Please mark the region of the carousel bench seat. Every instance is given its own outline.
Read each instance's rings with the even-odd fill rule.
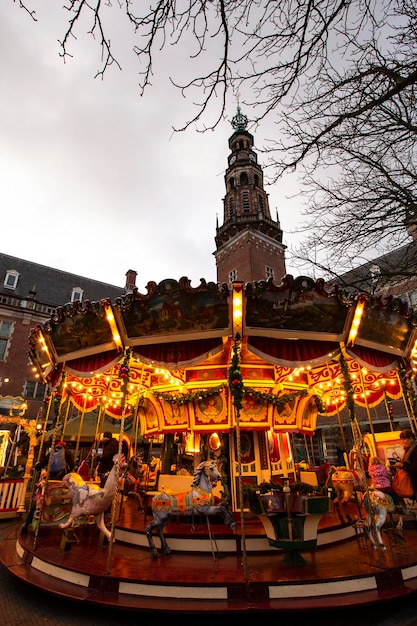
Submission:
[[[162,491],[181,492],[188,491],[191,487],[194,477],[193,475],[167,474],[159,473],[157,484],[155,489],[145,491],[143,495],[143,505],[145,521],[148,514],[152,499],[156,494]],[[222,499],[222,487],[219,482],[213,489],[213,496]]]
[[[180,475],[164,474],[160,474],[158,480],[157,487],[157,491],[163,491],[164,489],[168,490],[181,492],[189,490],[194,477],[191,475]]]
[[[164,474],[160,474],[157,485],[157,492],[162,491],[165,489],[168,490],[180,492],[183,491],[188,491],[191,487],[194,477],[193,475],[180,475]],[[214,497],[222,498],[222,486],[219,481],[213,489],[212,494],[213,492]]]

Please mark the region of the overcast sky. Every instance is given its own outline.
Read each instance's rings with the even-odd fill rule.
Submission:
[[[115,67],[107,71],[104,80],[94,78],[100,59],[100,48],[87,34],[72,45],[74,57],[63,64],[57,39],[62,38],[68,13],[61,9],[63,3],[46,0],[28,0],[28,5],[36,8],[38,21],[34,22],[11,0],[4,0],[0,5],[0,138],[1,252],[118,286],[124,286],[126,273],[130,268],[138,272],[137,285],[142,292],[148,281],[188,276],[196,286],[201,278],[217,281],[214,260],[216,216],[223,222],[224,173],[229,152],[228,140],[233,131],[230,121],[236,111],[236,102],[231,100],[228,120],[221,123],[214,132],[199,133],[192,129],[182,133],[173,133],[172,128],[183,125],[192,115],[191,103],[170,85],[169,76],[173,69],[189,62],[186,52],[171,49],[157,61],[152,87],[141,98],[138,85],[138,62],[130,51],[132,40],[126,24],[115,11],[112,45],[118,46],[122,72]],[[268,189],[272,219],[278,213],[284,233],[284,243],[290,247],[297,242],[296,227],[301,218],[302,200],[291,198],[300,190],[295,175]],[[254,132],[255,148],[274,135],[272,120]]]

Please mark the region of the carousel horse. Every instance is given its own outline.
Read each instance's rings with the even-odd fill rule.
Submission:
[[[164,554],[170,554],[170,550],[163,533],[164,528],[172,516],[181,515],[204,515],[208,516],[219,515],[233,531],[236,527],[236,523],[226,501],[218,504],[212,504],[212,488],[221,478],[215,460],[202,461],[195,470],[193,481],[189,490],[184,492],[176,492],[167,490],[159,492],[152,498],[152,505],[153,521],[146,527],[145,531],[153,558],[159,557],[151,532],[155,529],[160,539],[162,549]]]
[[[353,521],[349,513],[348,504],[358,491],[363,492],[365,489],[365,471],[359,468],[353,470],[342,467],[332,467],[329,476],[329,480],[332,484],[336,492],[336,496],[333,502],[340,520],[342,523],[346,521],[351,522]],[[342,516],[342,508],[343,506],[344,514]]]
[[[336,496],[334,504],[341,522],[353,522],[348,509],[348,502],[359,493],[362,505],[366,511],[365,528],[370,541],[374,549],[380,548],[385,551],[386,547],[383,541],[381,533],[382,528],[386,521],[387,515],[396,511],[396,507],[392,498],[387,494],[378,490],[370,489],[366,490],[366,479],[364,470],[357,468],[352,470],[341,467],[337,468],[333,467],[330,475],[330,479],[336,492]],[[400,512],[396,530],[401,531],[403,524],[403,516]],[[342,516],[340,505],[344,507],[344,516]],[[357,499],[359,507],[360,502]]]
[[[104,513],[112,503],[118,488],[117,479],[119,472],[119,467],[125,463],[123,454],[120,459],[117,453],[113,458],[113,467],[109,474],[105,484],[102,488],[95,484],[86,483],[79,474],[73,472],[66,475],[62,481],[63,485],[69,490],[72,501],[72,506],[69,518],[66,522],[59,525],[61,529],[69,528],[75,520],[81,517],[94,515],[96,524],[102,533],[111,541],[111,533],[105,525],[104,518]]]
[[[149,468],[147,464],[143,463],[141,457],[138,455],[134,455],[130,459],[125,471],[124,478],[123,495],[135,497],[139,503],[139,510],[143,509],[143,502],[141,493],[149,483]]]

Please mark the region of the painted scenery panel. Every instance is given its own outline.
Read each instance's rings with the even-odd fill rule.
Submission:
[[[111,330],[105,316],[104,310],[103,315],[99,315],[93,312],[79,313],[63,316],[58,322],[51,325],[51,329],[50,336],[58,356],[62,356],[66,354],[82,352],[91,353],[99,351],[100,347],[106,345],[111,344],[113,340]]]
[[[173,280],[166,280],[159,284],[150,297],[146,298],[136,297],[127,308],[122,309],[122,316],[127,336],[131,338],[137,338],[149,336],[175,335],[183,333],[197,333],[216,330],[222,331],[229,326],[229,306],[226,293],[218,291],[217,285],[211,284],[206,288],[201,290],[189,290],[181,289],[179,283]]]
[[[255,290],[247,293],[246,310],[246,326],[252,328],[261,328],[281,330],[291,330],[314,333],[322,333],[337,335],[343,335],[349,308],[342,304],[336,295],[329,295],[321,289],[317,289],[314,280],[305,278],[296,280],[286,288],[272,288],[267,284],[263,290]]]
[[[411,323],[398,312],[391,307],[375,307],[371,308],[365,308],[364,314],[361,321],[358,333],[357,342],[363,341],[377,343],[387,347],[389,346],[395,349],[405,351],[412,331]]]

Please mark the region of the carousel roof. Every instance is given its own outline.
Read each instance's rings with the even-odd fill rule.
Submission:
[[[315,428],[317,412],[331,416],[346,407],[348,380],[353,390],[355,403],[369,408],[383,401],[401,397],[408,368],[413,365],[413,351],[416,338],[416,315],[394,297],[372,298],[359,294],[353,297],[335,287],[326,292],[324,280],[287,276],[280,286],[268,280],[245,284],[236,282],[230,287],[202,281],[194,288],[187,278],[147,284],[147,294],[134,291],[114,300],[66,304],[58,308],[48,321],[30,332],[30,356],[44,379],[66,396],[82,411],[89,411],[100,405],[111,417],[119,417],[125,404],[141,413],[142,434],[183,430],[228,430],[234,427],[233,412],[227,409],[231,394],[229,372],[234,345],[239,344],[239,363],[245,394],[240,418],[242,427],[263,429],[274,428],[311,433]]]

